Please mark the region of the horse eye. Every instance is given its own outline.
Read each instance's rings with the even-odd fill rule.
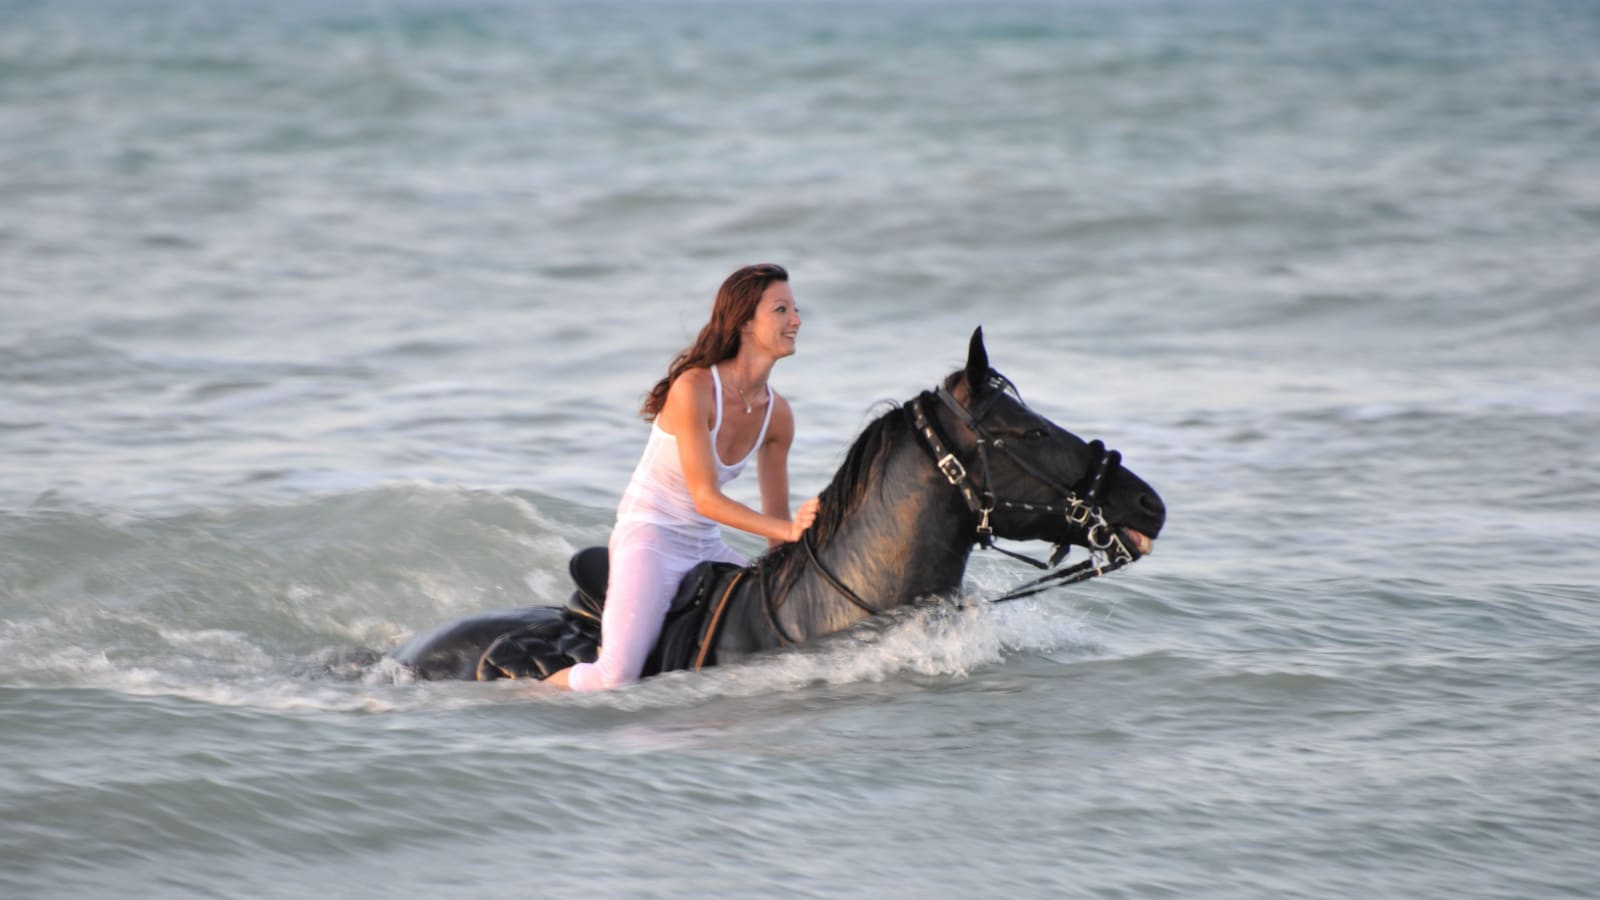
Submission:
[[[1022,436],[1025,441],[1032,442],[1037,442],[1043,440],[1047,435],[1043,429],[1036,428],[1027,430]]]

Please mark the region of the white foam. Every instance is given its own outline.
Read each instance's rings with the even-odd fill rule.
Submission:
[[[249,666],[264,667],[270,663],[270,657],[245,635],[239,632],[217,629],[205,629],[193,630],[163,627],[157,630],[158,635],[175,650],[181,651],[185,656],[222,661]]]
[[[965,679],[984,667],[1003,664],[1006,655],[1017,652],[1049,652],[1072,646],[1095,649],[1085,619],[1069,605],[1031,600],[1001,605],[935,602],[893,611],[840,634],[794,650],[762,654],[740,662],[695,673],[670,672],[636,686],[602,694],[558,695],[535,692],[556,701],[629,709],[698,704],[715,698],[744,697],[792,691],[819,685],[842,685],[882,682],[909,675]]]

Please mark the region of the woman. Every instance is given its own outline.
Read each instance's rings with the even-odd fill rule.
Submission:
[[[770,546],[796,540],[815,521],[818,500],[807,500],[790,519],[787,459],[795,431],[789,403],[770,388],[768,379],[776,360],[792,355],[801,322],[784,268],[762,263],[734,271],[719,288],[710,319],[691,346],[679,354],[646,398],[640,414],[653,424],[645,451],[619,504],[617,522],[609,541],[610,571],[598,660],[553,673],[545,683],[580,691],[604,690],[637,680],[661,630],[667,609],[684,575],[698,562],[715,560],[747,565],[749,561],[724,543],[719,525],[766,537]],[[762,510],[757,511],[724,495],[721,488],[739,474],[752,457],[756,460]]]

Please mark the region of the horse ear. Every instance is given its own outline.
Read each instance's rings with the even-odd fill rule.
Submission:
[[[966,370],[966,379],[970,389],[975,393],[981,390],[988,382],[990,370],[987,352],[983,340],[982,329],[980,325],[974,331],[969,344],[969,352]]]

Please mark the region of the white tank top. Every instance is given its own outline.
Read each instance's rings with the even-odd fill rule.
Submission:
[[[652,422],[650,435],[642,456],[620,501],[617,513],[617,522],[645,522],[692,533],[715,533],[720,526],[714,521],[696,512],[682,469],[676,438]],[[762,444],[771,418],[774,396],[769,384],[767,390],[767,410],[755,444],[746,456],[732,464],[724,464],[716,449],[722,418],[722,387],[716,367],[712,365],[715,417],[710,437],[718,487],[722,487],[739,475]]]

